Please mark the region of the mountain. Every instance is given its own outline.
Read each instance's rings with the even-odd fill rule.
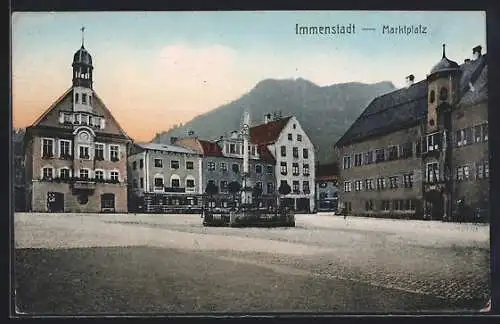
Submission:
[[[244,111],[249,110],[253,125],[262,124],[265,114],[280,111],[283,116],[294,115],[302,125],[316,147],[320,163],[327,163],[337,160],[333,151],[333,146],[369,103],[376,97],[394,90],[394,86],[391,82],[385,81],[373,84],[367,84],[354,82],[324,86],[319,86],[307,80],[301,78],[297,79],[267,79],[260,82],[249,92],[233,102],[219,107],[195,118],[183,125],[182,124],[156,135],[152,142],[163,143],[170,143],[170,137],[185,137],[189,131],[194,131],[195,135],[204,139],[214,139],[238,129]]]

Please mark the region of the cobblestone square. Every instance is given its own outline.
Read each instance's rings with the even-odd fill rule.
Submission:
[[[391,220],[333,216],[329,214],[297,215],[295,228],[203,228],[199,215],[15,214],[15,229],[16,297],[19,310],[26,313],[87,314],[91,313],[184,312],[321,312],[340,313],[478,311],[488,301],[490,285],[489,229],[487,225],[460,224],[425,221]]]

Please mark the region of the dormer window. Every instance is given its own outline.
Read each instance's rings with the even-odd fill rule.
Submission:
[[[64,113],[64,123],[72,123],[73,119],[71,114],[67,113]]]

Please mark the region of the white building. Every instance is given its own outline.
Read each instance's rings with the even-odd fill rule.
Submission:
[[[194,151],[180,146],[150,143],[146,144],[136,144],[131,147],[128,158],[129,192],[130,211],[139,212],[165,213],[170,212],[198,212],[202,205],[201,196],[203,192],[202,181],[202,160],[201,155]]]
[[[315,162],[314,147],[309,137],[303,129],[298,121],[294,116],[285,117],[273,116],[269,114],[265,116],[264,123],[251,127],[250,132],[251,142],[260,145],[266,145],[268,149],[274,157],[276,161],[275,171],[276,177],[276,188],[279,188],[282,182],[286,181],[291,188],[291,193],[286,196],[293,204],[296,211],[310,212],[315,209]]]

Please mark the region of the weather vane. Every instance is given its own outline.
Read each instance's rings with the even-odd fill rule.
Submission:
[[[81,30],[82,34],[82,47],[84,47],[84,32],[85,28],[83,25],[80,30]]]

